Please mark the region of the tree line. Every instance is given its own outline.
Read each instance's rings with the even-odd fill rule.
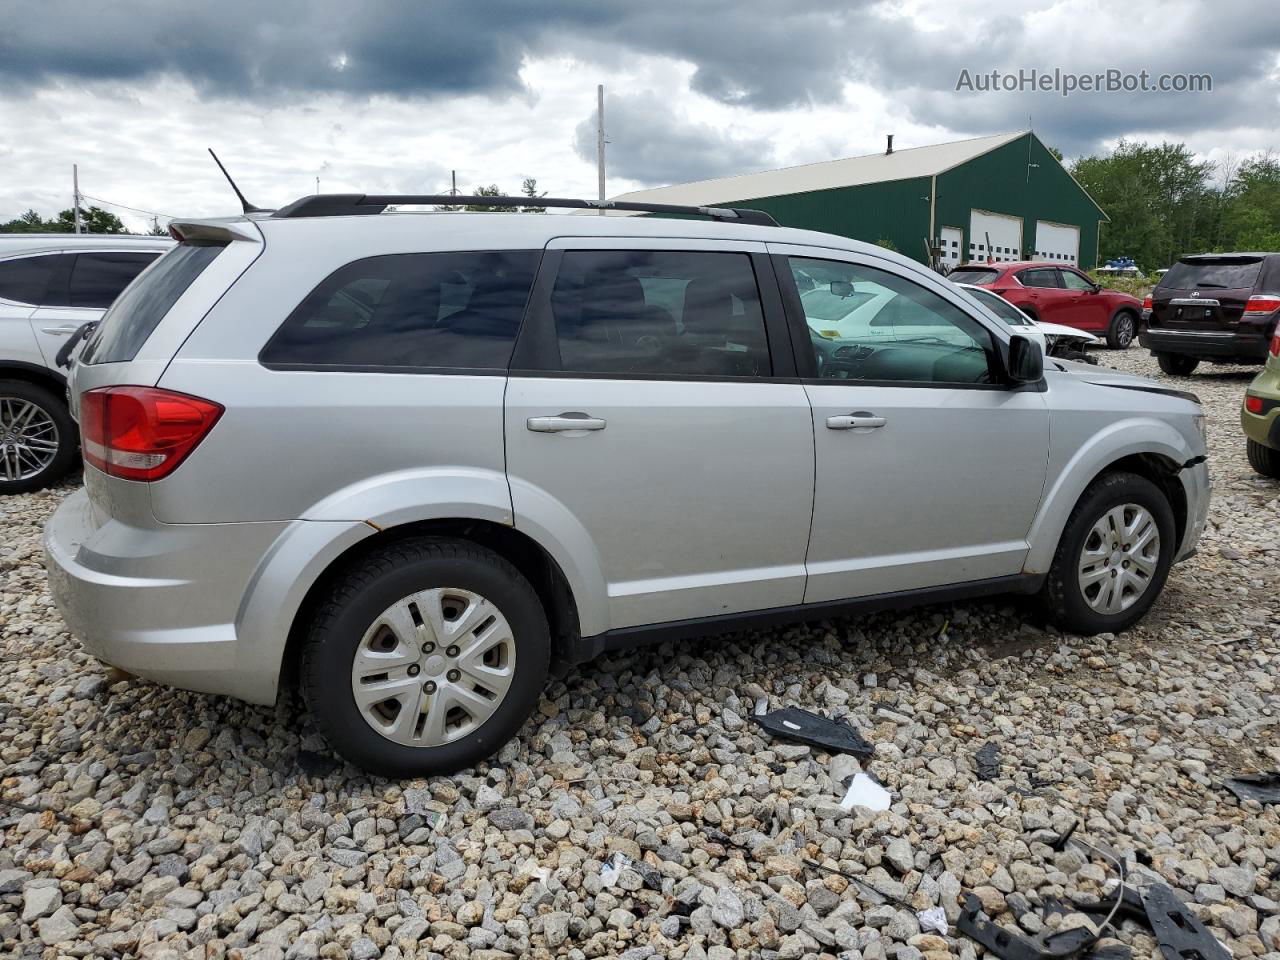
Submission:
[[[1185,144],[1164,142],[1158,145],[1121,140],[1109,155],[1080,157],[1068,164],[1071,173],[1111,219],[1101,226],[1100,261],[1129,255],[1144,272],[1170,266],[1181,254],[1230,251],[1280,251],[1280,157],[1269,153],[1236,162],[1215,163],[1196,159]]]

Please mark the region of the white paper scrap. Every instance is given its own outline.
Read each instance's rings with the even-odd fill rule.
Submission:
[[[865,773],[859,773],[853,777],[847,792],[840,804],[843,809],[848,810],[856,806],[865,807],[874,811],[881,811],[889,808],[891,804],[891,796],[889,792]]]

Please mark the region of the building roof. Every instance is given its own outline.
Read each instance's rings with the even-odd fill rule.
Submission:
[[[938,175],[1026,135],[1028,130],[933,145],[899,149],[890,154],[879,153],[625,193],[612,199],[702,205],[721,204],[873,183]]]

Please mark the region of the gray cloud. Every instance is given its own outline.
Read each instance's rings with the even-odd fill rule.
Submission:
[[[669,100],[650,93],[608,97],[606,101],[607,150],[606,159],[609,176],[637,180],[646,185],[658,185],[710,178],[770,167],[773,151],[769,140],[738,138],[724,133],[709,125],[674,115]],[[578,124],[575,133],[575,150],[584,161],[594,163],[596,158],[596,122],[594,114]]]

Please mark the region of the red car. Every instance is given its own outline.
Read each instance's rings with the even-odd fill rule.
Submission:
[[[1114,349],[1127,349],[1136,336],[1142,308],[1141,300],[1122,292],[1102,288],[1081,271],[1069,266],[1047,262],[1025,261],[1017,262],[963,264],[949,274],[948,280],[984,287],[1001,296],[1035,320],[1061,324],[1106,337],[1109,346]]]

